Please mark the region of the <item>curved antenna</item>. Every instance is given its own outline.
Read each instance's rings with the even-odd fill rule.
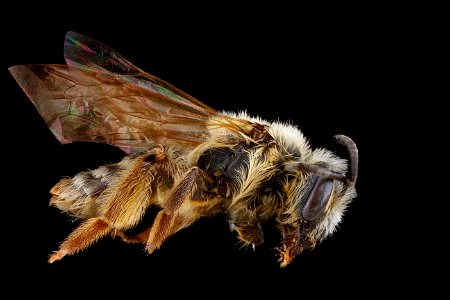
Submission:
[[[356,145],[354,141],[350,138],[344,135],[336,135],[334,137],[337,142],[345,146],[349,153],[350,157],[351,177],[347,180],[349,180],[349,185],[355,185],[358,175],[358,167],[359,159],[358,150]]]
[[[317,165],[304,163],[305,162],[291,162],[285,165],[285,169],[292,172],[299,171],[312,174],[323,178],[332,179],[341,181],[346,182],[346,186],[354,186],[356,182],[358,175],[358,167],[359,159],[358,150],[356,145],[354,141],[350,138],[344,135],[336,135],[334,137],[337,142],[345,146],[349,152],[350,158],[350,165],[351,173],[350,178],[342,174]]]

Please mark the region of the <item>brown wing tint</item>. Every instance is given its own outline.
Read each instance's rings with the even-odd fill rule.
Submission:
[[[61,143],[69,143],[75,141],[94,141],[108,143],[119,147],[128,153],[140,151],[156,143],[166,145],[174,145],[186,147],[193,146],[203,141],[208,134],[208,120],[215,113],[210,109],[206,109],[189,102],[183,102],[149,89],[143,89],[131,83],[125,83],[112,74],[90,71],[62,65],[22,65],[9,68],[11,73],[35,105],[52,131]]]
[[[9,70],[38,109],[52,131],[61,143],[77,141],[94,141],[108,143],[119,147],[128,152],[138,152],[155,144],[184,147],[195,146],[204,141],[212,128],[219,129],[227,136],[233,136],[240,140],[242,134],[248,134],[254,127],[248,122],[224,116],[187,94],[166,82],[137,68],[108,46],[80,34],[68,31],[65,42],[64,53],[68,65],[27,65],[11,67]]]
[[[141,88],[149,90],[152,92],[161,94],[168,98],[184,104],[193,106],[196,109],[200,108],[211,113],[215,113],[213,109],[209,108],[208,106],[170,84],[152,75],[145,72],[133,65],[110,47],[102,43],[81,34],[68,31],[65,38],[64,53],[66,63],[71,66],[88,70],[115,74],[116,78],[127,83],[131,83]]]

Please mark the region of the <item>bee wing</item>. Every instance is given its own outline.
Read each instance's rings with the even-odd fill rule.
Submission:
[[[177,102],[183,103],[196,109],[202,110],[210,114],[218,114],[214,110],[198,100],[168,83],[156,77],[141,70],[129,62],[110,47],[102,43],[81,34],[69,31],[66,35],[64,49],[65,60],[68,65],[92,71],[98,71],[104,73],[111,73],[115,74],[117,79],[137,86],[141,88],[146,89],[154,93],[158,93]]]
[[[76,141],[92,141],[108,143],[120,147],[127,153],[136,152],[146,149],[155,144],[171,146],[175,145],[184,147],[195,146],[205,140],[212,126],[227,128],[229,132],[238,131],[230,119],[222,118],[219,114],[188,102],[178,101],[151,90],[141,88],[130,83],[125,83],[112,74],[85,70],[63,65],[19,65],[8,69],[35,105],[53,133],[61,143],[70,143]],[[217,120],[212,123],[210,119],[216,116]]]
[[[67,36],[65,49],[66,59],[69,65],[22,65],[11,67],[9,70],[35,105],[51,130],[61,143],[70,143],[76,141],[92,141],[108,143],[119,147],[128,153],[139,152],[156,144],[186,148],[194,147],[206,140],[211,130],[220,130],[226,136],[241,139],[243,133],[252,129],[248,122],[231,118],[220,114],[199,101],[156,77],[139,70],[107,46],[81,35],[69,32]]]

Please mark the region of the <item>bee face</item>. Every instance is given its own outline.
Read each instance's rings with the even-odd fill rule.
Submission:
[[[321,149],[310,152],[306,151],[302,154],[306,161],[299,161],[286,163],[286,169],[296,174],[293,188],[287,189],[288,200],[284,212],[285,219],[283,220],[285,236],[293,240],[285,242],[281,257],[283,267],[287,265],[293,258],[304,250],[312,248],[318,243],[334,232],[351,200],[356,197],[355,185],[358,172],[358,151],[353,141],[347,137],[339,135],[335,137],[337,141],[347,147],[350,155],[350,175],[345,177],[348,162],[335,156],[327,150]]]

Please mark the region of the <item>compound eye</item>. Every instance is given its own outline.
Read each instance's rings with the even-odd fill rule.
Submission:
[[[302,218],[308,221],[313,221],[317,219],[319,215],[323,213],[331,197],[333,191],[334,185],[334,180],[330,179],[326,179],[321,177],[316,177],[314,185],[310,194],[302,209]]]

